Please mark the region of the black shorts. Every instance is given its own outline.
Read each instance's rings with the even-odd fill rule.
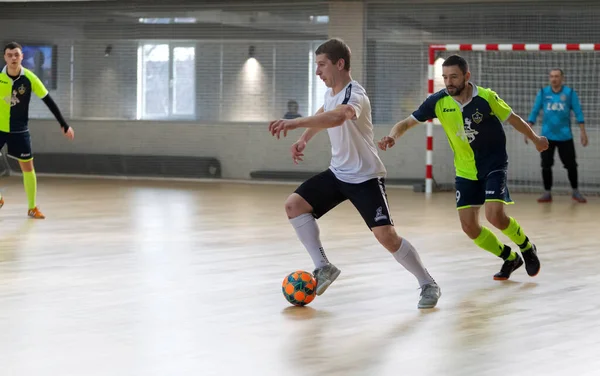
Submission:
[[[356,208],[369,228],[387,225],[394,225],[390,215],[385,186],[384,178],[374,178],[361,183],[355,184],[347,183],[340,180],[336,177],[332,171],[328,169],[312,177],[299,186],[294,192],[305,199],[313,208],[313,216],[318,219],[338,205],[348,199]]]
[[[471,180],[459,177],[456,177],[456,193],[457,209],[460,209],[483,205],[486,202],[501,202],[505,204],[513,204],[507,185],[507,170],[503,169],[490,172],[483,180]]]
[[[31,144],[31,140],[29,131],[18,133],[12,133],[0,132],[0,150],[6,143],[8,148],[8,155],[19,160],[26,161],[33,159]]]

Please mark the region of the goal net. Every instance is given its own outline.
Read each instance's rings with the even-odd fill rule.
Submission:
[[[428,88],[429,94],[442,89],[441,65],[444,59],[453,54],[459,54],[468,61],[472,76],[471,81],[480,86],[491,88],[513,108],[514,112],[527,120],[531,112],[537,94],[541,88],[549,84],[549,71],[554,68],[561,68],[565,74],[564,84],[573,88],[578,94],[584,115],[589,142],[585,149],[581,144],[579,127],[572,113],[571,121],[577,156],[580,190],[587,194],[600,194],[600,122],[598,89],[600,85],[599,44],[498,44],[474,45],[430,45]],[[525,144],[523,135],[506,123],[507,149],[509,156],[509,186],[512,191],[537,192],[543,190],[540,155],[531,143]],[[434,122],[428,123],[426,192],[430,193],[437,189],[453,189],[454,173],[451,151],[442,129]],[[553,169],[553,192],[570,192],[570,186],[565,169],[556,151]],[[537,133],[541,133],[542,114],[540,110],[534,129]],[[432,150],[432,138],[435,142]]]

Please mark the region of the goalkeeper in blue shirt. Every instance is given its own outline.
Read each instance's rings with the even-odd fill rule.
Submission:
[[[559,157],[568,173],[568,177],[572,188],[572,197],[576,202],[585,203],[586,199],[578,190],[578,175],[575,148],[571,126],[570,116],[572,110],[580,127],[581,142],[584,147],[589,143],[585,128],[584,117],[576,91],[563,84],[564,74],[561,69],[552,69],[549,74],[550,84],[538,91],[533,108],[528,120],[529,124],[533,127],[541,109],[543,114],[541,135],[546,137],[549,141],[549,148],[541,153],[542,176],[545,192],[538,200],[538,202],[552,202],[551,192],[552,184],[552,167],[554,163],[555,149],[558,149]]]

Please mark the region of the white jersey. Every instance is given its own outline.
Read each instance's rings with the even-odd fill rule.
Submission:
[[[379,156],[374,140],[370,101],[363,87],[355,81],[351,81],[337,95],[333,95],[331,87],[325,92],[324,111],[334,110],[338,105],[347,104],[354,108],[356,115],[353,119],[346,120],[342,125],[328,129],[331,145],[332,156],[330,165],[330,169],[338,179],[344,182],[357,184],[368,180],[386,175],[386,170]]]

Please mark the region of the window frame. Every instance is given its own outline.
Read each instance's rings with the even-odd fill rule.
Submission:
[[[137,83],[137,120],[196,120],[197,116],[196,89],[196,81],[197,75],[196,69],[197,43],[194,41],[181,41],[146,40],[138,42]],[[167,45],[169,49],[168,66],[169,75],[168,90],[168,115],[149,115],[145,113],[146,111],[145,105],[146,101],[144,86],[145,76],[145,62],[143,51],[145,47],[151,45]],[[174,108],[175,89],[174,50],[177,48],[193,48],[194,52],[194,73],[192,81],[193,85],[193,91],[191,95],[194,99],[193,113],[189,114],[174,114]]]
[[[324,84],[316,75],[316,71],[315,52],[318,47],[325,41],[311,41],[309,45],[310,47],[309,54],[309,58],[308,67],[309,65],[308,97],[309,111],[311,115],[315,114],[321,106],[316,104],[324,100],[324,94],[327,90],[327,88],[324,89],[323,95],[319,95],[319,83],[324,86]]]

